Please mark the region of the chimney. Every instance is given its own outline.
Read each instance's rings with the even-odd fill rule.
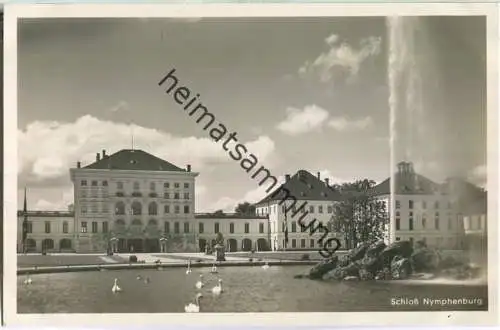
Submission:
[[[191,165],[189,164],[187,164],[187,172],[191,172]]]
[[[106,150],[103,149],[102,152],[102,158],[104,159],[107,155],[106,154]]]
[[[96,161],[99,161],[100,159],[100,153],[96,153]]]
[[[77,168],[81,168],[81,163],[79,160],[77,163]]]
[[[317,176],[318,180],[321,180],[320,172],[317,172]]]
[[[285,177],[287,183],[290,179],[290,174],[286,174]]]
[[[326,185],[329,187],[329,178],[325,178],[324,180]]]

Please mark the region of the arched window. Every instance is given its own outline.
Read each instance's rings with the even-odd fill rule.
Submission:
[[[132,204],[132,214],[135,215],[141,215],[142,213],[142,204],[140,202],[136,201],[135,200]]]
[[[118,215],[124,215],[125,213],[125,206],[124,202],[120,201],[115,204],[115,214]]]
[[[115,225],[120,226],[125,226],[125,221],[121,219],[117,219],[115,222]]]
[[[156,220],[154,219],[150,219],[148,223],[148,226],[157,226],[158,224]]]
[[[157,215],[158,211],[158,208],[156,203],[155,202],[151,202],[150,204],[149,202],[148,210],[148,214],[151,215]]]
[[[131,225],[136,226],[142,226],[142,223],[140,219],[134,219],[131,224]]]

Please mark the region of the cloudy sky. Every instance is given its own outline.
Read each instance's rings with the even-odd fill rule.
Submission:
[[[417,170],[435,180],[441,180],[450,175],[463,175],[480,182],[486,158],[485,137],[485,19],[463,17],[423,19],[408,24],[395,23],[388,29],[384,17],[362,18],[214,19],[50,19],[26,20],[19,24],[18,68],[19,72],[18,132],[19,136],[19,201],[22,202],[22,188],[28,186],[29,209],[65,209],[72,200],[72,188],[68,170],[81,160],[84,166],[95,160],[95,153],[105,148],[109,154],[130,146],[133,131],[135,146],[182,167],[189,163],[199,174],[196,187],[197,211],[230,210],[240,201],[256,201],[264,195],[263,190],[194,122],[156,83],[174,67],[181,82],[200,95],[200,99],[218,119],[233,131],[274,175],[279,176],[305,169],[336,181],[370,178],[379,181],[389,176],[390,155],[389,94],[396,110],[396,160],[414,160]],[[391,89],[388,80],[390,70],[396,87]],[[393,43],[391,49],[388,34],[392,28]]]

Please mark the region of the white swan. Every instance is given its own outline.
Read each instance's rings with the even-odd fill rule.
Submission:
[[[115,278],[114,280],[114,284],[112,288],[112,292],[115,293],[122,291],[122,289],[118,286],[117,282],[119,281]]]
[[[200,274],[200,279],[195,285],[196,288],[199,289],[203,288],[204,285],[203,280],[203,276],[204,275]]]
[[[32,280],[30,276],[28,275],[26,279],[24,280],[24,284],[27,285],[28,285],[32,284]]]
[[[191,267],[191,262],[189,259],[188,263],[188,267],[186,271],[186,274],[190,274],[192,272]]]
[[[185,312],[188,313],[198,313],[200,310],[200,301],[202,297],[203,297],[201,293],[198,293],[195,298],[195,302],[193,303],[191,303],[185,306]]]
[[[264,269],[269,269],[270,267],[268,263],[269,262],[265,262],[265,264],[261,267]]]
[[[136,279],[139,280],[141,280],[142,279],[141,275],[137,275]]]
[[[222,285],[222,279],[219,279],[218,281],[218,285],[213,288],[212,291],[213,294],[219,295],[223,292]]]
[[[215,263],[215,261],[210,271],[210,273],[218,273],[217,267]]]

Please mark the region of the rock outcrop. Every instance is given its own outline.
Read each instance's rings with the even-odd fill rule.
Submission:
[[[411,278],[428,279],[439,276],[456,279],[466,279],[477,278],[480,274],[481,269],[461,262],[450,257],[442,258],[439,252],[429,248],[422,242],[417,242],[415,250],[410,241],[397,241],[388,246],[382,241],[371,244],[362,243],[344,255],[339,257],[335,255],[330,258],[319,263],[311,269],[308,273],[296,275],[295,278],[304,278],[330,280],[345,280],[349,281],[360,280],[366,281],[371,280],[399,280]]]

